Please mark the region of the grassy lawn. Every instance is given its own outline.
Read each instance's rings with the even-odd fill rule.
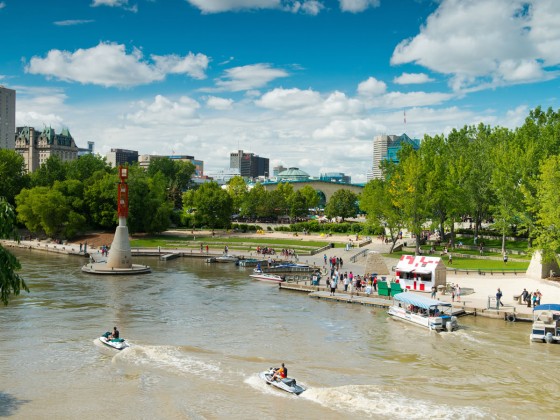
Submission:
[[[442,259],[443,263],[449,268],[453,269],[454,268],[464,270],[482,270],[489,271],[487,270],[506,271],[525,271],[529,265],[529,261],[525,262],[517,262],[509,261],[506,265],[502,260],[480,259],[476,259],[456,257],[453,258],[453,263],[449,264],[446,255]],[[410,255],[410,252],[395,252],[392,254],[382,254],[386,257],[391,258],[395,258],[395,262],[394,265],[396,265],[401,255]]]
[[[207,244],[211,248],[220,247],[227,244],[230,248],[239,249],[245,249],[254,248],[257,246],[268,246],[278,248],[293,248],[306,250],[320,248],[331,243],[327,241],[303,241],[300,239],[289,239],[267,238],[264,234],[262,238],[221,237],[202,236],[197,237],[195,231],[194,235],[184,236],[156,235],[139,239],[131,239],[131,247],[139,247],[156,248],[159,246],[165,248],[195,248],[200,247],[200,243]],[[335,246],[342,247],[344,244],[335,244]]]
[[[528,247],[528,240],[522,240],[520,241],[506,241],[505,245],[507,250],[527,251]],[[497,248],[501,248],[502,244],[502,240],[500,238],[488,239],[484,238],[480,239],[479,237],[478,244],[483,241],[484,247]],[[465,245],[474,245],[474,237],[468,237],[458,236],[456,241],[460,241]]]

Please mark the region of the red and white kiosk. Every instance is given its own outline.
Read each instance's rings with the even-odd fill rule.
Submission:
[[[396,279],[403,289],[423,291],[431,291],[432,287],[441,285],[446,286],[446,267],[439,257],[420,256],[408,255],[403,255],[400,259],[395,269],[396,275]]]

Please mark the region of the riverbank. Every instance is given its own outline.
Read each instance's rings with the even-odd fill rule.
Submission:
[[[525,288],[529,292],[541,291],[542,297],[541,303],[560,303],[560,283],[555,281],[532,279],[525,275],[501,274],[455,273],[450,270],[447,274],[447,282],[459,285],[466,292],[459,298],[453,300],[449,294],[437,294],[438,299],[452,303],[456,307],[487,316],[503,319],[510,313],[522,314],[529,316],[533,309],[517,302],[514,297],[520,295]],[[341,257],[344,262],[341,271],[364,275],[366,256],[361,256],[354,261],[350,258],[363,250],[385,253],[389,251],[389,245],[375,238],[371,243],[361,248],[351,248],[347,251],[343,248],[329,248],[316,255],[299,255],[299,262],[324,267],[324,255],[328,258],[335,256]],[[2,241],[3,245],[38,250],[44,252],[59,253],[87,257],[84,253],[84,242],[78,242],[59,244],[47,241],[30,240],[17,244],[12,241]],[[209,251],[198,254],[192,248],[178,249],[142,249],[142,254],[160,255],[165,253],[182,252],[198,257],[220,255],[224,252],[222,248],[213,248],[209,241]],[[268,238],[294,238],[290,232],[265,232],[264,234],[252,233],[235,233],[219,234],[225,237],[237,237],[258,238],[265,244]],[[111,243],[112,236],[104,233],[102,237],[89,235],[87,252],[97,260],[100,255],[100,246]],[[310,234],[296,238],[302,241],[328,240],[329,242],[342,244],[355,242],[356,238],[349,235],[334,235],[327,238],[323,235]],[[502,301],[505,306],[495,309],[495,295],[499,287],[503,294]],[[242,252],[232,251],[231,253],[241,257],[250,258],[257,256],[256,251]],[[212,231],[196,231],[198,238],[212,237]],[[389,269],[397,263],[398,259],[384,258]],[[172,235],[193,235],[188,231],[167,231]],[[282,257],[277,254],[276,259]]]

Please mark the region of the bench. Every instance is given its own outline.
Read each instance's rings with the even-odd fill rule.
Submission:
[[[384,281],[379,281],[377,285],[378,293],[378,295],[383,296],[390,296],[391,294],[391,290],[389,287],[388,283]]]
[[[404,292],[403,291],[403,290],[400,284],[401,283],[392,282],[391,284],[390,291],[390,295],[393,296],[396,294]]]

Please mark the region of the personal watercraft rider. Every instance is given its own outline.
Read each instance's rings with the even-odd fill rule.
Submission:
[[[113,332],[108,338],[109,340],[114,339],[118,339],[120,335],[120,334],[116,326],[115,326],[113,330]]]
[[[282,363],[281,367],[275,370],[271,380],[274,381],[278,378],[282,379],[287,377],[287,367],[286,369],[284,363]]]

